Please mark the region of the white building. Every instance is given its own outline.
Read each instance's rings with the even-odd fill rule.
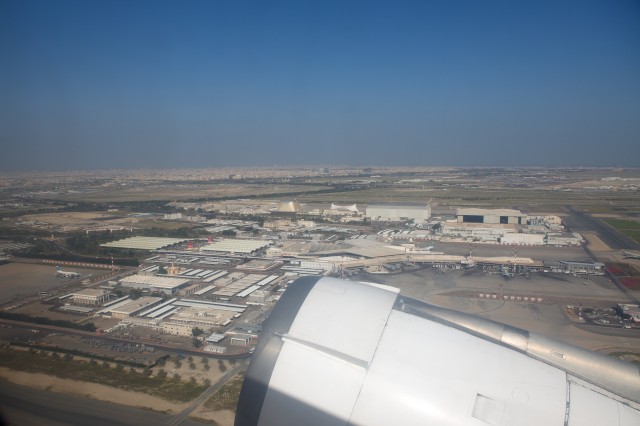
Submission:
[[[500,244],[511,245],[544,245],[545,241],[545,234],[539,234],[517,233],[508,233],[503,235],[500,239]]]
[[[300,268],[313,269],[317,269],[321,270],[330,271],[334,268],[334,263],[329,261],[300,260]]]
[[[163,322],[163,330],[165,333],[178,335],[189,336],[192,334],[192,329],[195,327],[208,331],[216,327],[225,326],[229,324],[237,313],[234,311],[218,309],[211,307],[197,306],[199,307],[189,307],[180,311]]]
[[[188,239],[180,238],[149,237],[140,236],[133,237],[127,238],[121,240],[105,243],[100,245],[101,247],[129,249],[146,250],[157,250],[188,241]]]
[[[109,294],[99,289],[84,289],[71,295],[71,301],[73,304],[87,306],[99,306],[104,302],[109,299]]]
[[[200,250],[204,252],[219,252],[224,253],[247,254],[251,254],[263,249],[271,245],[272,241],[262,240],[236,239],[222,239],[202,247]]]
[[[203,349],[205,352],[219,354],[224,354],[227,352],[228,348],[224,346],[207,344],[208,345],[205,345]]]
[[[575,233],[571,234],[567,233],[548,233],[546,237],[546,241],[548,245],[562,246],[565,245],[581,245],[583,240],[579,234]]]
[[[249,304],[256,305],[264,305],[268,299],[270,295],[270,292],[263,290],[258,290],[253,292],[249,295],[247,303]]]
[[[163,219],[168,220],[182,220],[183,218],[183,214],[181,213],[172,213],[170,214],[165,214],[163,217]]]
[[[516,225],[510,225],[475,223],[443,222],[441,230],[442,236],[444,237],[469,241],[489,242],[496,243],[500,241],[501,237],[507,234],[517,232]]]
[[[136,274],[122,279],[121,278],[120,283],[122,286],[151,292],[159,292],[170,295],[176,293],[180,288],[185,287],[189,284],[190,279],[171,277],[148,276]]]
[[[369,204],[366,209],[366,217],[373,220],[390,221],[399,221],[412,219],[418,221],[427,221],[431,216],[431,209],[430,205],[393,204]]]

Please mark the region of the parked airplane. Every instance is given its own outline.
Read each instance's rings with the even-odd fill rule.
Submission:
[[[483,425],[634,426],[640,424],[640,371],[638,366],[496,322],[428,304],[400,295],[397,289],[381,285],[353,282],[327,277],[303,277],[287,289],[265,323],[242,388],[236,414],[235,426],[303,425],[307,426],[360,425]]]
[[[61,270],[59,266],[56,266],[56,276],[60,278],[75,278],[80,277],[80,274],[76,272],[69,271],[65,271]]]
[[[623,255],[625,258],[634,259],[639,259],[640,261],[640,254],[626,251],[625,252],[624,250]]]

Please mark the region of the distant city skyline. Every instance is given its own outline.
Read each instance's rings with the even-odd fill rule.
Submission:
[[[178,168],[315,165],[386,166],[609,166],[640,167],[640,1],[509,1],[399,2],[331,1],[312,2],[116,1],[107,2],[3,0],[0,4],[0,134],[2,171],[92,169]]]

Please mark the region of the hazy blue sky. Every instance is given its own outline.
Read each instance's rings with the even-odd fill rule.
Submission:
[[[371,1],[129,1],[0,0],[0,169],[7,170],[230,166],[235,165],[529,165],[640,166],[640,1]]]

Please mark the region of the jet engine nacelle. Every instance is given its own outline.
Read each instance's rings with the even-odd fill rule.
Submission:
[[[640,424],[640,374],[638,366],[485,319],[438,307],[402,296],[395,288],[324,277],[305,277],[298,280],[288,288],[265,323],[242,388],[235,421],[235,426],[338,425],[501,425],[636,426]]]

